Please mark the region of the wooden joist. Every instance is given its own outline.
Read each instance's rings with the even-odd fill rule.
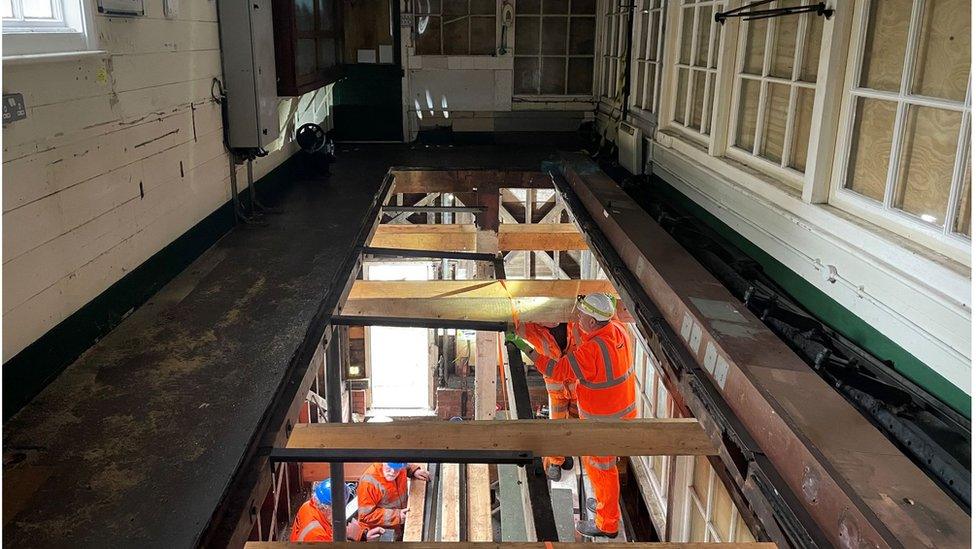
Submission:
[[[426,193],[439,192],[460,193],[471,192],[484,187],[505,188],[552,188],[553,184],[550,175],[540,171],[476,169],[432,170],[403,168],[390,170],[394,177],[394,193]]]
[[[447,422],[427,420],[413,420],[390,423],[350,424],[296,424],[287,444],[288,449],[306,448],[353,449],[458,450],[528,451],[537,456],[554,455],[606,455],[629,456],[672,455],[715,455],[716,449],[696,419],[650,419],[591,421],[567,420],[556,422],[544,420]]]
[[[375,234],[369,244],[371,247],[442,251],[463,251],[474,252],[477,248],[477,230],[474,225],[454,224],[433,225],[429,224],[384,224],[378,226]],[[505,251],[567,251],[587,249],[586,242],[574,225],[567,223],[560,224],[500,224],[498,232],[498,249]]]
[[[553,542],[549,543],[535,542],[489,542],[485,543],[471,542],[420,542],[416,543],[394,542],[376,542],[368,544],[370,549],[592,549],[593,545],[589,543],[569,542]],[[711,542],[707,543],[693,542],[636,542],[632,543],[609,543],[601,544],[601,549],[776,549],[776,544],[769,542],[739,542],[721,543]],[[283,549],[289,547],[302,547],[310,549],[322,547],[320,543],[252,542],[245,543],[245,549]],[[362,549],[362,544],[354,542],[331,543],[328,548],[339,549]]]
[[[474,542],[492,542],[491,492],[490,485],[489,465],[483,464],[466,464],[467,480],[466,479],[467,494],[463,496],[467,498],[467,540]]]
[[[404,527],[403,542],[417,542],[422,541],[424,522],[424,512],[426,500],[427,482],[422,480],[412,479],[409,486],[408,493],[408,511]]]
[[[511,322],[513,306],[522,321],[541,322],[564,322],[570,319],[576,296],[596,292],[616,293],[612,285],[606,280],[565,280],[439,281],[356,281],[343,308],[343,315],[354,316],[469,320],[501,322]],[[621,305],[618,311],[619,316],[625,323],[633,319]]]

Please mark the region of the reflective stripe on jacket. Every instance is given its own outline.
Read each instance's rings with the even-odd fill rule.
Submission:
[[[331,523],[318,509],[311,501],[306,501],[299,509],[296,515],[290,538],[290,542],[329,542],[333,541],[333,532]]]
[[[543,357],[555,360],[563,356],[564,349],[561,349],[548,328],[535,323],[525,323],[519,326],[519,335],[529,342],[540,356],[540,361]],[[557,381],[544,376],[547,392],[554,397],[569,400],[576,400],[576,380]],[[567,338],[568,348],[574,348],[572,328],[574,323],[570,323],[567,329]]]
[[[358,505],[358,521],[367,529],[378,527],[396,527],[402,524],[399,510],[407,507],[407,499],[408,495],[407,480],[408,474],[416,470],[418,466],[410,465],[400,471],[394,481],[388,481],[384,478],[382,463],[374,463],[368,467],[360,479],[357,489]]]
[[[575,379],[579,380],[577,391],[580,417],[586,419],[636,418],[636,388],[632,370],[632,346],[629,331],[615,318],[603,327],[590,334],[582,334],[581,343],[574,349],[558,359],[540,357],[535,367],[547,378],[557,382]]]

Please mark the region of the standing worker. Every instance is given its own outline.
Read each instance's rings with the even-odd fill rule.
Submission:
[[[628,330],[614,318],[616,307],[615,299],[607,294],[595,293],[578,300],[573,319],[581,330],[581,340],[578,346],[557,360],[541,356],[536,350],[528,353],[536,367],[545,377],[557,381],[578,380],[578,405],[580,417],[585,420],[616,419],[633,419],[637,416],[635,382],[632,370],[632,342]],[[582,460],[584,468],[591,481],[596,501],[595,520],[580,521],[577,525],[577,531],[584,536],[615,538],[618,533],[620,517],[619,500],[619,479],[615,456],[584,456]]]
[[[558,326],[534,323],[525,323],[518,326],[518,335],[528,341],[533,348],[538,349],[541,355],[549,359],[558,359],[575,348],[580,342],[579,331],[575,322],[570,322],[566,327],[566,346],[559,346],[553,330]],[[577,379],[559,381],[543,376],[547,391],[549,408],[549,419],[556,420],[579,417],[577,407]],[[555,482],[560,480],[564,470],[572,470],[574,465],[573,456],[547,456],[543,458],[544,471],[548,479]],[[514,341],[515,336],[508,339]]]
[[[415,465],[393,462],[371,464],[361,477],[357,490],[359,511],[358,521],[367,528],[381,527],[402,530],[407,512],[408,496],[407,477],[425,481],[430,479],[429,472]]]
[[[294,521],[290,538],[290,542],[333,542],[331,486],[331,478],[313,484],[311,497],[299,508]],[[367,531],[356,521],[352,521],[347,527],[347,540],[353,541],[376,540],[386,531],[382,528],[373,528]]]

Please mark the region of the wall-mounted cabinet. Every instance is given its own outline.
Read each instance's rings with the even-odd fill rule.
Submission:
[[[340,77],[342,57],[340,44],[341,26],[340,2],[336,0],[274,0],[274,12],[275,50],[278,84],[278,95],[283,96],[298,96],[336,81]]]

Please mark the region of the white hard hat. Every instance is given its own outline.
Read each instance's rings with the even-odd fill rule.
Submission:
[[[615,299],[611,296],[605,293],[590,293],[577,303],[577,307],[581,312],[601,322],[609,320],[613,317],[616,307]]]

